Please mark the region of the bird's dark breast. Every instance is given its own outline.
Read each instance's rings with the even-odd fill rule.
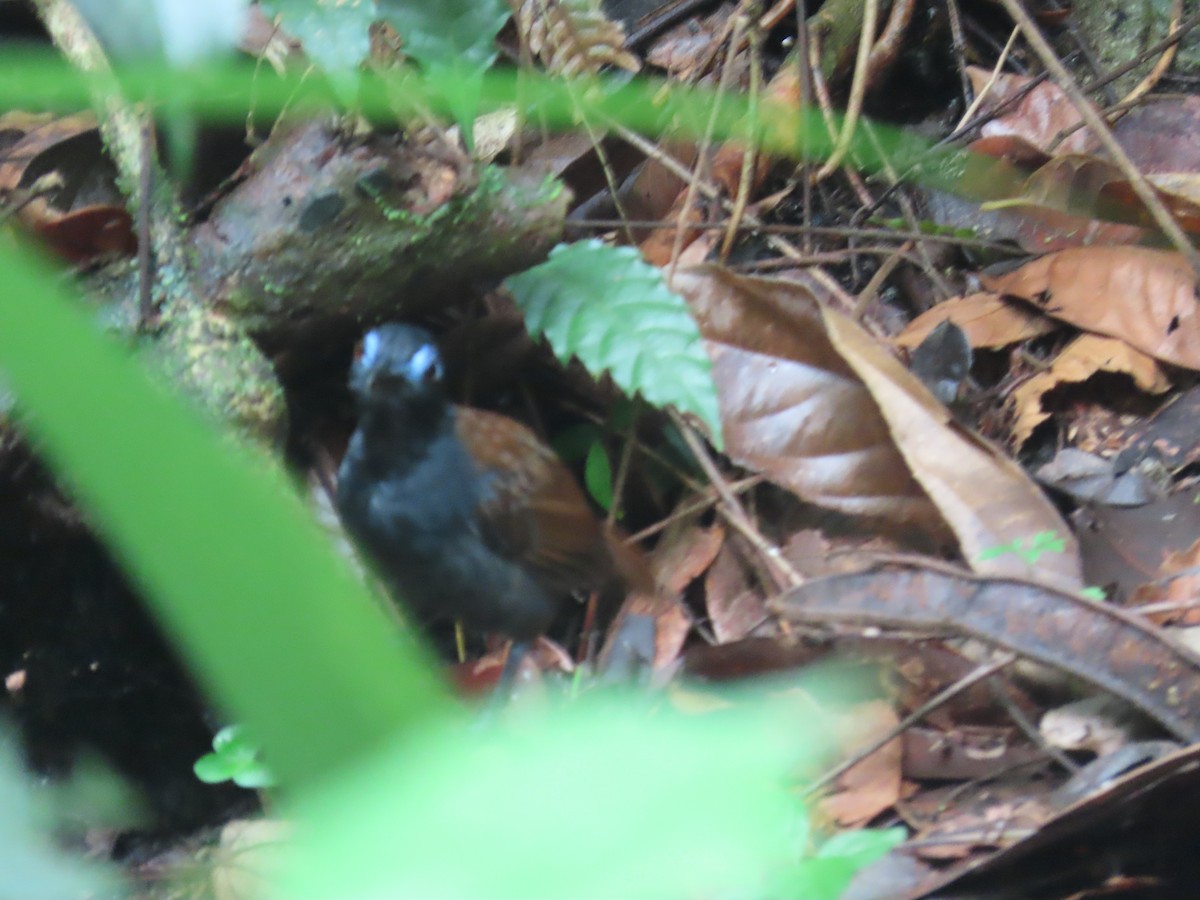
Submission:
[[[460,618],[474,629],[502,631],[516,638],[532,637],[546,629],[557,608],[559,598],[549,596],[516,561],[500,553],[481,536],[477,512],[489,492],[489,478],[480,472],[455,437],[435,440],[419,458],[409,460],[402,470],[380,471],[352,444],[339,477],[338,505],[344,522],[385,581],[418,617],[428,622]]]

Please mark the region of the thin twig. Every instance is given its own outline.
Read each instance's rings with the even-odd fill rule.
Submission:
[[[1163,50],[1162,54],[1155,64],[1150,73],[1121,100],[1122,104],[1137,100],[1154,88],[1173,63],[1178,50],[1178,43],[1172,43]],[[1183,0],[1173,0],[1170,23],[1168,29],[1168,37],[1174,37],[1178,31],[1183,12]]]
[[[142,165],[139,177],[139,201],[136,212],[138,238],[137,251],[138,277],[138,331],[145,331],[149,329],[154,318],[153,289],[154,270],[150,231],[150,212],[154,172],[153,157],[154,127],[152,118],[146,114],[141,129]]]
[[[803,794],[809,795],[830,784],[854,766],[889,743],[926,716],[972,686],[993,676],[1017,660],[1017,653],[1003,652],[991,663],[978,667],[971,673],[946,688],[918,707],[896,725],[878,738],[870,742],[851,756],[806,787]]]
[[[688,187],[680,210],[668,268],[668,280],[674,275],[683,246],[684,238],[689,229],[689,218],[694,207],[696,195],[705,165],[722,102],[728,91],[734,68],[734,57],[747,21],[745,13],[740,10],[734,16],[733,34],[708,121],[700,141],[697,146],[696,169],[687,179]],[[756,0],[746,0],[751,3]]]
[[[758,119],[762,68],[761,55],[761,29],[752,22],[750,26],[749,50],[750,54],[750,78],[747,113],[751,132],[756,138],[749,143],[743,152],[741,169],[736,198],[730,215],[719,255],[722,264],[726,263],[736,237],[746,209],[757,158],[755,141],[758,135],[759,123]]]
[[[868,81],[871,48],[874,42],[879,10],[879,0],[865,0],[854,74],[846,109],[833,151],[823,165],[813,177],[815,181],[820,181],[832,174],[839,167],[849,151],[861,111]]]
[[[805,579],[783,556],[779,548],[770,542],[754,527],[740,502],[730,489],[728,484],[716,467],[695,430],[676,410],[670,409],[670,415],[679,430],[697,462],[705,473],[721,498],[721,506],[726,520],[746,538],[783,577],[785,587],[795,587],[804,583]]]

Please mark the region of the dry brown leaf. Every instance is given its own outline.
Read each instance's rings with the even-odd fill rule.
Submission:
[[[1193,626],[1200,624],[1200,608],[1192,606],[1200,592],[1200,539],[1185,551],[1163,550],[1163,560],[1155,580],[1139,586],[1134,593],[1129,606],[1135,610],[1140,606],[1163,603],[1179,604],[1180,609],[1153,614],[1149,617],[1160,624],[1175,624]]]
[[[1130,244],[1142,240],[1154,220],[1120,168],[1106,159],[1084,154],[1067,154],[1052,158],[1016,138],[982,138],[969,146],[972,151],[1025,167],[1032,172],[1010,187],[1004,200],[993,200],[980,207],[984,214],[1006,213],[1024,220],[1016,233],[1024,248],[1039,254],[1078,246]],[[1158,187],[1157,196],[1186,230],[1200,230],[1200,209],[1187,191],[1190,176],[1150,176],[1150,180]]]
[[[844,315],[825,308],[824,317],[831,340],[871,392],[897,446],[914,475],[950,525],[958,539],[964,557],[976,572],[995,576],[1008,575],[1023,577],[1071,591],[1083,586],[1078,547],[1071,532],[1051,502],[1018,465],[981,438],[962,429],[926,388],[862,328]],[[1047,531],[1058,533],[1064,541],[1064,552],[1045,555],[1032,567],[1014,553],[981,560],[985,551]]]
[[[625,36],[623,24],[607,18],[598,0],[509,0],[520,31],[528,36],[530,49],[552,72],[566,76],[597,73],[604,65],[612,65],[635,73],[641,68],[637,58],[623,49]]]
[[[1056,84],[1046,81],[1035,87],[1012,107],[982,126],[981,133],[984,137],[1011,135],[1021,138],[1045,152],[1066,153],[1087,151],[1092,143],[1090,133],[1086,128],[1078,128],[1062,141],[1054,143],[1060,134],[1081,124],[1082,120],[1070,98]],[[991,111],[1025,87],[1031,79],[1027,76],[1001,73],[984,96],[981,111]],[[966,70],[976,93],[982,91],[992,77],[989,70],[971,66]]]
[[[1142,102],[1117,121],[1113,128],[1113,133],[1137,167],[1147,175],[1156,180],[1158,176],[1200,172],[1200,96],[1144,98]]]
[[[679,272],[672,286],[686,297],[697,318],[714,365],[727,452],[737,463],[759,472],[809,502],[848,514],[872,517],[902,528],[919,528],[934,534],[946,534],[942,519],[909,472],[866,388],[829,342],[812,292],[798,284],[779,280],[738,277],[722,269],[708,266]]]
[[[981,277],[987,289],[1031,302],[1045,313],[1082,329],[1117,338],[1162,361],[1187,368],[1200,369],[1200,319],[1197,315],[1196,276],[1184,258],[1178,253],[1135,247],[1085,247],[1047,255],[1005,275]]]
[[[976,293],[970,295],[948,299],[914,319],[893,341],[897,346],[909,349],[917,347],[941,322],[950,321],[963,330],[972,348],[998,348],[1022,342],[1053,331],[1056,326],[1052,320],[1038,314],[1021,305],[1006,302],[994,293]]]
[[[948,523],[970,564],[980,573],[1017,575],[1074,590],[1081,585],[1078,551],[1071,533],[1055,509],[1022,469],[986,442],[960,428],[926,388],[862,328],[845,316],[819,306],[810,292],[793,282],[736,276],[716,267],[702,267],[677,276],[674,286],[689,300],[713,360],[727,450],[731,457],[814,503],[855,515],[866,515],[940,536]],[[1034,570],[1013,553],[980,562],[982,552],[1046,531],[1059,532],[1066,544],[1065,553],[1045,556]]]
[[[760,592],[752,588],[745,565],[734,545],[727,542],[705,577],[705,599],[709,620],[718,643],[724,644],[740,640],[773,619],[768,613]]]
[[[842,828],[861,826],[892,807],[900,797],[902,774],[902,741],[896,737],[857,763],[839,777],[836,784],[839,791],[822,799],[819,804],[821,813]],[[845,755],[850,755],[857,749],[896,729],[900,720],[890,705],[880,700],[856,705],[847,718],[853,725],[852,733],[843,736],[842,748]]]
[[[1117,339],[1085,334],[1074,340],[1060,352],[1048,369],[1027,380],[1011,393],[1017,416],[1011,433],[1016,446],[1020,447],[1030,436],[1036,427],[1051,416],[1041,408],[1041,397],[1062,383],[1081,383],[1100,371],[1129,374],[1140,390],[1155,394],[1165,393],[1171,386],[1171,382],[1155,360]]]
[[[653,565],[656,583],[660,591],[673,596],[681,594],[690,583],[709,569],[725,541],[725,530],[719,523],[706,529],[694,525],[676,532],[670,532],[655,550]]]

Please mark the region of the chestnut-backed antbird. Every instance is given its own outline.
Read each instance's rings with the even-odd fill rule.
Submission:
[[[504,633],[517,641],[510,659],[523,652],[528,641],[544,631],[571,593],[600,587],[614,579],[614,546],[567,468],[527,427],[503,415],[451,405],[445,393],[442,358],[429,331],[408,324],[386,324],[366,333],[349,381],[358,401],[360,418],[338,473],[337,507],[348,531],[396,594],[424,621],[460,619],[473,628]]]

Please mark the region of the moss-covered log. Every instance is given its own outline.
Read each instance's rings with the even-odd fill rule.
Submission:
[[[269,353],[291,355],[339,330],[349,330],[358,322],[405,316],[451,299],[466,286],[499,278],[540,261],[560,236],[568,196],[556,181],[522,179],[495,168],[478,169],[465,160],[449,159],[391,138],[347,135],[331,124],[311,122],[275,138],[252,157],[247,178],[216,205],[207,221],[193,232],[189,245],[207,303],[246,328]]]

